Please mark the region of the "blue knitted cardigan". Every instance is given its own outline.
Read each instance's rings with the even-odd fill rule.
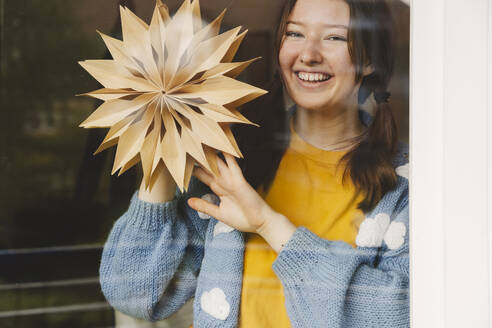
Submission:
[[[229,227],[213,218],[203,219],[186,204],[189,197],[202,197],[212,191],[193,177],[188,193],[177,193],[174,200],[160,204],[152,204],[139,200],[137,192],[133,197],[128,210],[115,223],[104,246],[100,268],[100,281],[103,293],[113,307],[126,314],[151,321],[163,319],[178,311],[190,298],[194,297],[193,314],[194,327],[237,327],[240,307],[245,239],[243,233]],[[397,187],[386,194],[360,225],[355,248],[344,242],[325,240],[300,226],[278,255],[272,267],[283,285],[287,311],[293,327],[409,327],[408,186],[408,147],[400,142],[399,150],[392,162],[398,176]]]

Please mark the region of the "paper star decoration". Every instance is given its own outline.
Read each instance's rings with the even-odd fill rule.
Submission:
[[[157,0],[150,25],[148,25],[127,8],[120,7],[123,41],[112,38],[99,32],[112,56],[113,60],[86,60],[78,63],[105,87],[85,94],[105,101],[80,126],[86,128],[111,128],[95,154],[117,144],[117,149],[112,174],[119,170],[119,175],[141,161],[145,187],[151,189],[159,173],[166,167],[181,190],[187,190],[195,162],[217,175],[216,151],[226,152],[237,157],[242,156],[228,123],[254,124],[241,115],[236,107],[263,95],[266,91],[233,79],[257,58],[242,62],[231,62],[248,30],[239,33],[241,26],[219,34],[220,25],[225,14],[225,10],[212,22],[204,27],[201,18],[199,0],[185,0],[174,16],[170,17],[168,9],[161,1]]]

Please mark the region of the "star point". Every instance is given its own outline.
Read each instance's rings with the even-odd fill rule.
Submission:
[[[199,1],[185,0],[172,18],[162,0],[157,0],[150,26],[127,8],[120,7],[123,37],[122,41],[110,37],[98,31],[112,56],[113,60],[81,60],[80,65],[105,87],[84,95],[103,100],[103,104],[79,126],[86,128],[111,128],[96,153],[117,144],[117,149],[112,174],[121,174],[141,161],[146,188],[150,188],[164,165],[182,191],[187,189],[195,162],[216,175],[217,171],[215,151],[226,152],[237,157],[243,157],[229,128],[230,123],[254,124],[241,115],[235,108],[266,93],[266,91],[233,79],[258,58],[242,62],[232,61],[247,31],[240,32],[241,26],[219,34],[220,26],[226,10],[208,25],[202,24]]]

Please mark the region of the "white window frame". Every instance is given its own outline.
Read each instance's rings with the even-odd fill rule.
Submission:
[[[492,115],[491,111],[492,79],[492,0],[412,0],[411,5],[410,123],[411,171],[410,185],[411,279],[411,317],[412,327],[474,327],[492,327],[492,260],[492,215],[488,204],[492,204]]]

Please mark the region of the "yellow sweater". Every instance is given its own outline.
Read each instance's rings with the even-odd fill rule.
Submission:
[[[266,202],[276,211],[285,215],[296,226],[304,226],[324,239],[344,241],[354,246],[358,227],[357,222],[360,222],[364,214],[356,208],[363,196],[354,198],[354,185],[347,183],[344,187],[341,182],[344,166],[340,165],[338,169],[336,165],[345,152],[341,151],[327,151],[316,148],[302,140],[294,131],[291,123],[291,131],[292,135],[290,145],[281,161],[271,188],[265,198]],[[255,234],[250,234],[247,239],[245,253],[239,324],[239,328],[249,328],[272,327],[278,328],[291,327],[285,307],[285,300],[281,283],[272,269],[272,265],[277,256],[275,252],[261,237]]]

